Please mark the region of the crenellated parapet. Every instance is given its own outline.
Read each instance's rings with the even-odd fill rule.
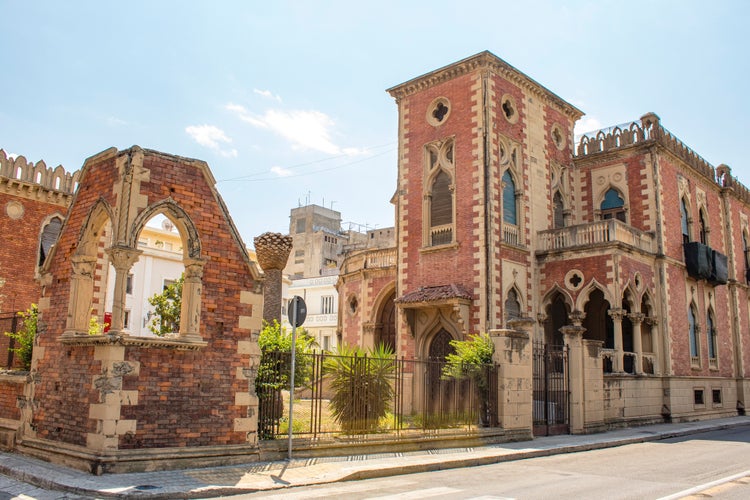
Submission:
[[[54,168],[46,166],[45,162],[41,160],[35,164],[27,161],[25,157],[21,156],[15,157],[8,157],[4,150],[0,149],[0,178],[4,178],[11,179],[25,183],[39,186],[48,190],[57,191],[67,194],[73,194],[78,184],[80,171],[69,173],[60,165]]]
[[[660,124],[659,117],[651,112],[643,116],[641,120],[614,126],[604,129],[587,133],[580,138],[576,150],[576,158],[582,158],[605,152],[613,151],[636,144],[651,142],[657,143],[676,156],[705,177],[715,181],[714,167]]]

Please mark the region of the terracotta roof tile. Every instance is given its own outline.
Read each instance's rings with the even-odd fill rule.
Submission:
[[[455,298],[473,300],[473,293],[462,285],[453,283],[455,284],[421,287],[414,291],[405,294],[396,300],[397,303],[407,303],[430,302],[438,301]]]

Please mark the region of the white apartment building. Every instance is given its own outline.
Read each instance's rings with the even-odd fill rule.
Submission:
[[[161,224],[161,228],[146,226],[141,232],[138,243],[138,248],[143,251],[139,259],[132,267],[127,279],[124,324],[124,330],[134,336],[155,336],[149,329],[149,324],[153,314],[153,308],[148,302],[148,298],[163,291],[166,286],[178,280],[184,271],[182,241],[180,236],[169,220],[165,219]],[[105,322],[112,310],[114,291],[114,268],[110,263],[107,281],[107,289],[105,299]]]
[[[317,344],[316,348],[326,351],[336,350],[337,344],[337,328],[338,298],[335,286],[339,275],[334,275],[292,280],[287,286],[282,286],[283,304],[282,325],[288,330],[292,329],[287,316],[287,304],[295,295],[303,298],[307,307],[307,315],[303,326],[310,335],[314,337]]]

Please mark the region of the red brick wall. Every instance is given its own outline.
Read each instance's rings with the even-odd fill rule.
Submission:
[[[182,158],[146,151],[143,166],[150,171],[150,181],[141,184],[140,194],[147,196],[149,206],[170,197],[185,210],[198,230],[202,248],[201,257],[208,259],[203,269],[200,334],[209,345],[194,352],[169,349],[126,347],[125,361],[140,363],[140,375],[123,377],[123,390],[139,390],[138,405],[122,406],[121,418],[137,420],[136,435],[121,438],[121,447],[195,446],[245,443],[245,434],[233,431],[233,419],[247,417],[247,407],[235,406],[235,392],[248,392],[248,382],[237,378],[237,368],[249,366],[249,355],[237,354],[237,341],[250,339],[250,332],[238,327],[239,315],[251,315],[250,306],[240,304],[240,291],[254,289],[254,283],[243,254],[233,237],[220,204],[200,168]],[[39,360],[39,381],[35,390],[39,407],[33,418],[40,437],[78,444],[85,443],[87,432],[95,432],[95,421],[88,418],[87,405],[101,402],[103,395],[92,388],[94,377],[101,377],[101,364],[93,359],[93,347],[65,346],[56,339],[64,331],[70,290],[70,260],[76,250],[78,237],[89,210],[100,197],[111,205],[115,203],[112,186],[117,180],[116,158],[105,156],[88,162],[80,190],[63,232],[50,270],[53,278],[44,295],[50,298],[51,308],[43,313],[47,328],[39,343],[46,348],[44,357]]]
[[[0,374],[0,419],[20,420],[20,410],[17,403],[18,397],[22,395],[26,378],[26,373],[20,375],[10,374]]]

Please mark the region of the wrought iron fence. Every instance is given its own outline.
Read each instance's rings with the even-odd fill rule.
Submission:
[[[534,435],[543,435],[563,433],[568,432],[569,417],[568,394],[568,352],[567,347],[535,342],[533,350],[533,407]]]
[[[292,435],[300,437],[319,437],[325,435],[353,435],[362,436],[387,433],[438,433],[443,429],[467,429],[497,426],[497,365],[472,366],[460,371],[467,375],[456,378],[444,375],[445,362],[365,356],[344,356],[316,352],[297,356],[295,363],[295,387],[292,422]],[[259,398],[259,435],[263,440],[288,436],[289,426],[289,379],[291,364],[289,352],[263,352],[256,384],[256,392]]]

